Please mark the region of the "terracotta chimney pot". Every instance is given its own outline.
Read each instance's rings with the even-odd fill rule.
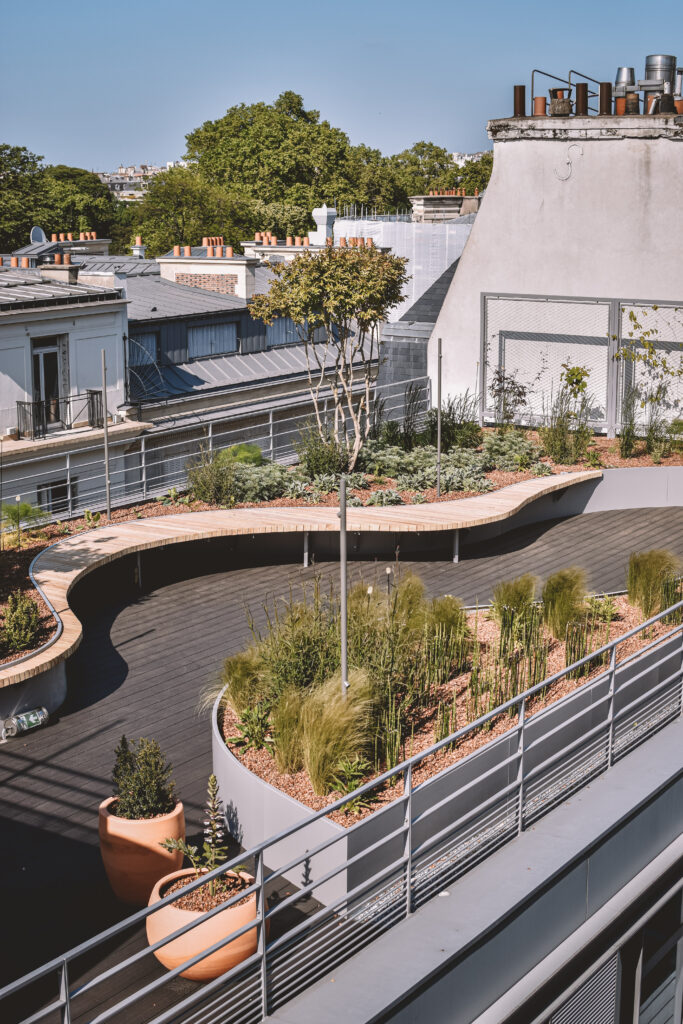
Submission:
[[[66,237],[64,232],[60,232],[59,235],[59,241],[63,242],[64,241],[66,240]]]
[[[223,249],[222,245],[218,244],[215,248],[215,254],[216,258],[223,258]]]
[[[54,261],[55,265],[61,265],[62,263],[62,254],[58,252],[59,253],[55,253],[54,257]]]
[[[276,235],[271,235],[270,245],[277,246],[278,242],[278,239]]]
[[[374,248],[374,240],[372,237],[368,237],[366,241],[366,247],[370,248]]]
[[[302,243],[302,241],[301,236],[295,236],[295,238],[294,242],[295,246],[300,247]]]
[[[92,233],[92,239],[95,240],[97,239],[97,233],[98,232],[94,231]]]
[[[226,246],[225,249],[225,254],[226,258],[233,258],[234,254],[234,250],[233,246]]]
[[[173,246],[173,256],[176,257],[180,257],[181,253],[181,248],[179,244],[177,244]]]
[[[303,246],[307,248],[310,244],[310,240],[309,236],[305,236],[303,240]]]
[[[185,245],[183,251],[184,257],[188,258],[192,256],[191,246],[187,245]]]
[[[209,244],[209,240],[207,236],[203,236],[202,239],[202,246],[205,247]]]
[[[257,231],[254,236],[254,240],[257,244],[261,242],[261,232]]]
[[[24,270],[29,268],[29,258],[25,256],[21,258],[21,266]]]
[[[69,241],[73,241],[73,234],[72,232],[68,232],[67,235],[67,240]]]
[[[12,269],[13,268],[18,268],[19,264],[19,260],[17,256],[12,256],[10,261]]]
[[[81,241],[85,240],[85,232],[81,231],[79,234],[79,238]],[[53,240],[56,240],[56,236],[53,236]]]
[[[52,233],[51,237],[51,241],[53,242],[57,242],[58,241],[58,237],[57,233]],[[81,238],[83,238],[83,234],[81,234]]]
[[[478,187],[475,187],[474,193],[475,197],[478,197],[479,193],[479,191]]]
[[[326,244],[329,248],[333,246],[333,238],[328,236],[326,239]]]
[[[136,246],[138,246],[142,245],[142,239],[140,235],[136,236],[135,241]]]
[[[293,237],[291,236],[286,236],[286,245],[289,246],[293,246]]]
[[[68,252],[64,254],[64,265],[68,265],[67,266],[71,265],[71,254]]]
[[[206,249],[206,258],[213,258],[214,254],[214,250],[213,245],[207,244]]]
[[[341,236],[339,240],[339,246],[342,248],[347,247],[347,239],[345,236]]]

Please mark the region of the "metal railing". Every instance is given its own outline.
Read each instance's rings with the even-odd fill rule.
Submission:
[[[18,433],[20,438],[38,439],[47,436],[49,429],[72,429],[75,425],[86,424],[90,427],[103,427],[103,412],[102,393],[98,390],[90,389],[85,392],[65,397],[31,402],[16,401]]]
[[[111,952],[112,940],[142,926],[149,917],[178,898],[175,892],[0,990],[0,1017],[6,1001],[56,976],[58,997],[27,1011],[22,1024],[52,1019],[72,1022],[82,1018],[100,1024],[115,1018],[157,1024],[170,1023],[255,1024],[410,914],[473,867],[681,714],[681,689],[683,678],[683,601],[505,703],[354,791],[186,886],[187,893],[245,863],[253,865],[254,882],[231,899],[165,937],[100,970],[92,969],[94,951]],[[141,963],[160,948],[249,895],[254,898],[254,918],[172,970],[162,973],[156,967],[141,978]],[[184,993],[168,985],[190,966],[247,933],[253,933],[251,956],[216,979]],[[318,840],[315,826],[384,787],[395,786],[396,798],[357,824]],[[415,783],[415,773],[426,762],[508,717],[510,729],[421,783]],[[576,671],[596,673],[569,694],[539,710],[533,702]],[[281,915],[308,901],[310,912],[295,924],[283,924]],[[267,900],[267,889],[284,878],[290,891],[276,902]],[[646,641],[642,649],[620,656],[620,648],[636,636]],[[82,957],[90,965],[84,981],[74,981]],[[674,626],[657,639],[651,639],[654,623]],[[97,990],[95,1016],[86,1015]],[[292,874],[300,875],[300,883],[291,885]]]
[[[251,410],[245,413],[237,409],[221,423],[197,421],[164,431],[147,431],[136,437],[119,440],[109,435],[109,453],[112,507],[118,507],[162,496],[173,488],[181,489],[186,486],[189,467],[206,453],[210,454],[243,442],[257,444],[267,458],[284,463],[293,463],[301,433],[314,416],[312,403],[305,411],[287,415],[287,409]],[[47,453],[0,466],[0,503],[17,498],[42,508],[46,522],[76,517],[86,510],[97,511],[106,508],[106,493],[102,443],[58,453]],[[430,402],[429,378],[425,377],[412,381],[402,381],[375,388],[374,403],[383,402],[383,419],[402,422],[405,416],[406,388],[411,384],[420,389],[422,396],[419,424],[423,419]],[[334,408],[331,398],[325,405],[324,415],[331,428]],[[59,486],[59,500],[55,502],[50,489]]]

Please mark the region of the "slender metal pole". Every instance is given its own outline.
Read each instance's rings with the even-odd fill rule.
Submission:
[[[436,493],[438,499],[441,494],[441,417],[442,395],[442,339],[438,338],[437,394],[437,476]]]
[[[613,760],[614,738],[614,711],[615,695],[616,673],[616,643],[612,648],[610,656],[609,673],[608,725],[608,735],[607,766],[611,767]]]
[[[412,793],[413,789],[412,782],[412,763],[409,763],[404,773],[404,794],[407,794],[405,817],[404,821],[406,834],[405,850],[406,860],[406,910],[407,916],[411,914],[413,909],[412,898],[412,875],[413,871],[412,858]]]
[[[341,675],[342,697],[346,699],[348,687],[347,636],[347,543],[346,520],[346,477],[343,473],[340,478],[339,497],[340,542],[340,622],[341,644]]]
[[[265,889],[265,883],[264,860],[265,852],[262,848],[257,854],[256,875],[255,881],[258,886],[258,914],[260,921],[257,934],[257,950],[260,955],[260,976],[263,1018],[268,1015],[268,986],[267,963],[267,936],[266,923],[267,905]]]
[[[524,731],[526,712],[526,698],[522,698],[519,711],[518,722],[518,773],[517,777],[518,787],[518,833],[524,832],[524,769],[525,735]]]
[[[108,414],[107,401],[106,378],[106,356],[105,349],[101,349],[102,369],[102,396],[103,418],[104,453],[105,473],[106,503],[106,510],[107,518],[111,520],[111,499],[110,480],[109,457],[108,430]]]

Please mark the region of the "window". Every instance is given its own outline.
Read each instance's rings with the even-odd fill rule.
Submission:
[[[66,479],[37,486],[37,505],[45,512],[51,515],[64,515],[70,513],[69,488]],[[77,479],[72,476],[70,485],[71,493],[71,508],[75,506],[77,499]]]
[[[188,359],[207,357],[236,352],[238,348],[237,323],[223,323],[221,324],[209,324],[188,328]]]
[[[288,318],[280,318],[275,320],[272,324],[267,325],[266,329],[267,347],[274,347],[291,344],[300,343],[300,339],[295,324]]]
[[[159,340],[157,332],[149,332],[140,334],[131,335],[129,339],[129,357],[131,366],[139,366],[150,365],[159,361]]]

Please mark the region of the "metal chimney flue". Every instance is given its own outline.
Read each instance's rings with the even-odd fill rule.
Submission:
[[[575,116],[588,116],[588,86],[587,82],[578,82],[576,85],[575,112]]]
[[[526,94],[525,85],[514,85],[514,117],[517,118],[526,116]]]
[[[599,85],[599,115],[603,116],[612,115],[612,86],[611,82],[601,82]]]

